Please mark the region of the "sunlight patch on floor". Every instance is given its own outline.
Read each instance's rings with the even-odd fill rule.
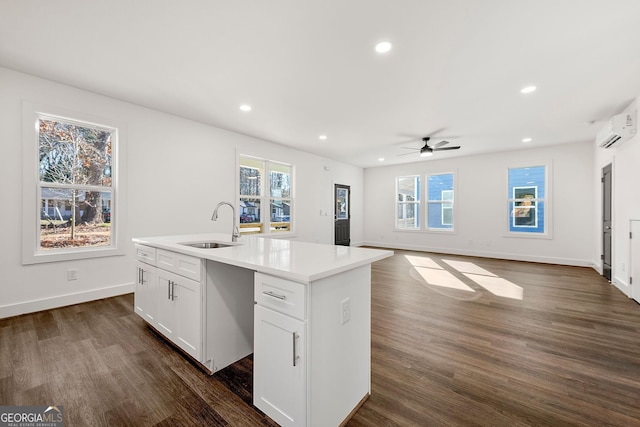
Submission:
[[[493,277],[497,277],[496,275],[482,268],[471,262],[460,261],[450,260],[442,260],[447,264],[458,271],[462,273],[467,273],[477,275],[483,275]]]
[[[462,274],[468,279],[492,294],[501,297],[520,300],[523,300],[524,292],[523,288],[471,262],[454,260],[441,260],[453,269]],[[412,271],[412,276],[418,276],[429,285],[474,293],[482,293],[482,291],[477,291],[465,283],[445,268],[429,257],[425,257],[405,255],[405,259],[413,266]]]
[[[443,267],[438,264],[430,258],[426,257],[421,257],[415,256],[405,255],[405,259],[414,267],[424,267],[434,269],[443,270]]]
[[[523,300],[523,288],[505,279],[495,276],[491,276],[475,274],[462,273],[468,278],[476,283],[488,291],[497,296],[514,299]]]
[[[420,267],[415,267],[415,269],[422,279],[424,279],[427,284],[437,286],[466,291],[474,292],[476,291],[467,285],[451,273],[443,269],[436,269]]]

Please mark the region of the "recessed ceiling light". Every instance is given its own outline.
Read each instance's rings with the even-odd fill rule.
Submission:
[[[521,89],[521,93],[526,94],[531,93],[535,91],[536,91],[537,87],[533,85],[529,86],[527,86]]]
[[[523,143],[527,143],[532,141],[532,138],[528,137],[524,138],[522,140]]]
[[[376,44],[375,49],[377,53],[386,53],[390,51],[392,47],[391,43],[387,41],[383,41]]]
[[[382,158],[378,158],[379,163],[380,162],[383,162],[385,159],[381,157]]]
[[[325,140],[327,139],[327,135],[320,135],[318,138],[321,140]]]
[[[248,112],[252,110],[252,108],[251,106],[247,104],[244,104],[240,106],[239,109],[244,112]]]

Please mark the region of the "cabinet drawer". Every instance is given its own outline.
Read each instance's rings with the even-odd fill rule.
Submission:
[[[202,262],[200,258],[188,256],[173,252],[160,249],[157,249],[156,264],[158,267],[191,279],[200,282],[202,274]]]
[[[272,276],[256,272],[255,274],[254,295],[256,303],[262,306],[267,307],[279,312],[302,320],[306,320],[306,307],[305,300],[307,287],[303,284]]]
[[[136,259],[147,264],[156,265],[156,248],[150,247],[138,244],[135,244]]]

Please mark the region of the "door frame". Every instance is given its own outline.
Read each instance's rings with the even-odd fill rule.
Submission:
[[[601,168],[601,259],[602,275],[611,282],[613,282],[613,271],[614,247],[613,242],[614,238],[613,221],[614,214],[613,203],[613,163],[609,163]],[[608,183],[609,187],[609,191],[607,193],[607,183],[605,179],[605,175],[608,171],[609,177]],[[609,211],[607,214],[607,206]],[[608,265],[606,262],[608,259]]]
[[[334,182],[333,189],[334,222],[333,233],[333,239],[334,245],[341,245],[350,246],[351,238],[350,228],[351,212],[351,185],[339,184]],[[346,210],[344,213],[346,217],[339,218],[338,199],[337,195],[338,193],[338,189],[346,190],[346,195],[347,197],[345,206]],[[339,243],[336,237],[338,233],[338,227],[341,226],[343,221],[346,221],[346,226],[348,229],[348,239]]]
[[[631,219],[629,227],[630,231],[629,240],[630,238],[629,251],[629,265],[628,269],[629,273],[628,278],[629,282],[628,283],[630,288],[629,295],[632,298],[637,302],[640,303],[640,283],[637,282],[640,281],[640,219]],[[640,218],[640,214],[633,217],[636,218]],[[635,277],[636,282],[633,281]]]

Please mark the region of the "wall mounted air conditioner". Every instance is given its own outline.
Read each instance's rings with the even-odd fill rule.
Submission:
[[[602,129],[598,132],[596,141],[599,146],[603,148],[616,148],[636,134],[636,112],[632,113],[624,113],[613,116]]]

